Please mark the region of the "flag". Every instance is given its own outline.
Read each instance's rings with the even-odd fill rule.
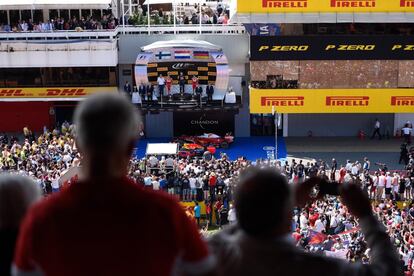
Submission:
[[[190,59],[191,57],[191,52],[188,50],[176,50],[175,53],[175,59]]]
[[[194,59],[209,59],[209,52],[205,51],[194,51],[193,54]]]
[[[156,58],[160,60],[166,59],[170,59],[171,58],[171,54],[172,53],[168,52],[161,51],[159,52],[154,56],[158,57]]]
[[[317,232],[313,230],[308,230],[309,244],[312,245],[317,245],[321,244],[326,240],[327,236],[324,234]]]

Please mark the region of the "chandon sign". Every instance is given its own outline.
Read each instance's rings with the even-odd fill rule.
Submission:
[[[199,125],[202,129],[204,125],[218,125],[219,123],[219,121],[217,120],[192,120],[191,123],[193,125]]]
[[[234,112],[174,112],[174,119],[173,123],[175,136],[186,135],[199,135],[205,133],[214,133],[220,135],[224,135],[229,132],[234,133]]]

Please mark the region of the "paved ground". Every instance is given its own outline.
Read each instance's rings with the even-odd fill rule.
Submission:
[[[346,160],[349,159],[353,161],[357,160],[361,160],[365,157],[369,158],[374,168],[378,168],[373,163],[384,163],[388,165],[389,169],[394,170],[402,169],[403,165],[398,164],[400,146],[402,141],[398,139],[369,140],[364,140],[362,141],[356,138],[343,137],[331,138],[313,138],[285,138],[288,155],[293,157],[300,158],[321,159],[329,162],[332,158],[336,158],[339,164],[345,164]]]

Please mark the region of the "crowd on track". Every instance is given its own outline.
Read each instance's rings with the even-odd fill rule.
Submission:
[[[236,216],[233,204],[233,195],[241,172],[250,166],[263,167],[273,167],[286,177],[292,186],[314,176],[322,177],[328,182],[335,182],[339,185],[352,181],[357,182],[372,200],[372,207],[377,217],[384,225],[393,243],[398,250],[407,275],[411,275],[414,268],[414,206],[412,202],[414,190],[414,156],[409,154],[404,170],[390,172],[384,164],[377,163],[375,170],[368,159],[340,164],[333,158],[329,163],[321,160],[313,162],[291,160],[287,162],[263,160],[249,161],[242,157],[232,161],[225,154],[217,158],[208,158],[182,159],[172,156],[157,157],[153,156],[141,159],[130,158],[128,177],[147,189],[161,190],[183,202],[197,202],[196,206],[187,210],[190,216],[195,218],[203,232],[216,226],[221,228],[226,224],[236,224]],[[70,168],[80,166],[83,158],[77,149],[74,137],[75,126],[66,122],[59,127],[50,131],[45,128],[41,135],[36,136],[26,126],[23,130],[23,138],[1,135],[0,171],[13,171],[23,173],[33,177],[40,186],[46,196],[64,188],[59,180]],[[292,238],[298,246],[306,250],[349,260],[351,262],[370,263],[370,254],[363,236],[359,229],[358,220],[351,215],[337,196],[326,196],[325,200],[319,200],[300,209],[296,207],[292,219]],[[205,204],[205,215],[200,212],[199,202]]]

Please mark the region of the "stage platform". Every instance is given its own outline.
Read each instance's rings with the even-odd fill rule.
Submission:
[[[405,166],[398,164],[400,146],[403,140],[395,138],[379,140],[360,140],[355,137],[337,137],[333,138],[301,137],[290,137],[286,138],[278,137],[279,159],[292,158],[308,160],[324,160],[330,164],[332,158],[336,158],[339,164],[345,164],[346,160],[357,161],[362,162],[364,157],[368,157],[372,165],[372,169],[377,169],[376,163],[386,163],[391,170],[401,170]],[[251,137],[247,138],[236,138],[234,143],[227,149],[218,149],[215,157],[219,157],[220,152],[224,152],[233,160],[243,155],[248,159],[254,161],[261,158],[266,159],[268,154],[262,148],[266,146],[274,146],[274,137]],[[151,139],[144,139],[139,142],[137,146],[136,156],[140,158],[144,157],[147,143],[167,143],[171,141],[171,138],[153,138]]]
[[[267,159],[267,152],[262,148],[268,146],[275,146],[275,141],[274,137],[249,137],[247,138],[235,138],[235,142],[231,144],[228,149],[217,149],[216,157],[219,157],[221,152],[225,152],[232,161],[242,156],[246,157],[248,160]],[[141,158],[145,156],[146,146],[149,143],[166,143],[170,142],[173,138],[153,138],[149,139],[143,139],[137,143],[137,149],[135,155],[137,158]],[[278,140],[278,157],[283,159],[287,157],[286,147],[284,139],[281,136]]]
[[[167,97],[163,97],[162,102],[160,97],[153,101],[144,101],[135,105],[140,108],[142,112],[159,112],[190,111],[207,111],[212,110],[216,111],[227,110],[238,110],[243,107],[242,100],[241,96],[236,96],[234,103],[225,102],[223,98],[223,100],[219,100],[207,101],[207,98],[203,97],[201,101],[198,99],[192,99],[191,96],[188,96],[182,100],[175,98],[171,100]]]
[[[288,155],[292,157],[312,159],[321,159],[330,163],[331,159],[336,158],[339,164],[345,164],[346,160],[349,159],[353,161],[359,160],[361,162],[365,156],[370,159],[373,169],[379,168],[373,164],[376,163],[384,163],[388,165],[389,169],[396,170],[403,169],[404,166],[398,164],[400,146],[403,142],[403,139],[394,138],[378,140],[379,139],[371,140],[369,139],[361,140],[356,137],[290,137],[285,138]]]

